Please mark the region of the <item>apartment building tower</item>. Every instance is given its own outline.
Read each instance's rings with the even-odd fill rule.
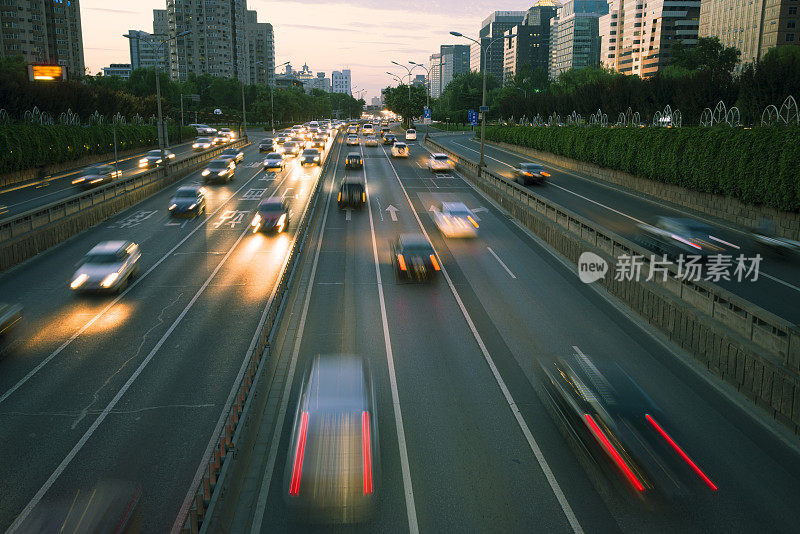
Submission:
[[[492,75],[498,82],[502,82],[504,69],[505,55],[503,44],[504,39],[499,39],[510,29],[522,23],[527,11],[496,11],[483,20],[479,33],[480,46],[474,43],[470,49],[470,70],[481,72],[486,68],[488,74]]]
[[[551,20],[550,54],[549,74],[552,79],[569,69],[599,66],[601,53],[599,30],[599,18],[609,12],[609,6],[606,0],[567,0],[557,9],[557,15]]]
[[[555,0],[540,0],[527,11],[522,23],[506,31],[505,35],[509,38],[503,40],[504,58],[503,84],[509,83],[523,68],[531,72],[539,68],[548,69],[549,61],[550,31],[550,23],[556,14],[557,8],[560,4]]]
[[[334,93],[340,93],[351,94],[351,72],[348,68],[341,71],[333,71],[331,78],[331,91]]]

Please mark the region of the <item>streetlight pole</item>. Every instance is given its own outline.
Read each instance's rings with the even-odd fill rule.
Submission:
[[[288,61],[274,67],[273,68],[273,78],[272,83],[269,84],[270,88],[271,104],[271,126],[273,135],[275,131],[274,118],[274,73],[277,69],[290,63],[289,61]],[[266,74],[267,70],[266,66],[263,62],[259,61],[256,63],[264,67]]]
[[[504,35],[491,40],[484,48],[479,41],[459,33],[461,32],[450,31],[450,34],[457,37],[462,37],[476,43],[482,50],[482,54],[484,59],[483,64],[483,70],[482,109],[486,109],[487,93],[486,89],[487,83],[487,79],[488,61],[487,54],[492,45],[498,40],[506,38],[510,38],[515,36],[514,34]],[[485,155],[485,137],[486,111],[481,111],[481,145],[480,160],[479,167],[486,167],[484,155]]]
[[[165,156],[165,145],[162,113],[159,68],[159,49],[171,40],[190,34],[192,30],[187,30],[170,37],[165,40],[161,40],[157,45],[153,45],[151,42],[145,41],[155,53],[155,75],[156,81],[157,111],[158,115],[157,122],[158,137],[162,163],[166,168],[168,164],[167,158]],[[124,34],[123,37],[130,39],[138,39],[137,35]]]
[[[430,69],[422,64],[412,61],[409,61],[409,63],[415,66],[411,68],[422,67],[426,72],[427,81],[426,85],[427,87],[426,96],[426,106],[430,111]],[[429,125],[430,124],[426,123],[426,128],[425,139],[429,139]]]

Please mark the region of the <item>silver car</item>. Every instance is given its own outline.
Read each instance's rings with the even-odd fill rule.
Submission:
[[[263,166],[265,170],[281,170],[285,169],[285,163],[284,158],[282,154],[277,152],[272,152],[267,155],[263,162]]]
[[[106,241],[98,244],[89,251],[73,276],[70,286],[73,291],[101,291],[118,292],[123,290],[138,272],[138,262],[141,256],[138,245],[129,241]]]

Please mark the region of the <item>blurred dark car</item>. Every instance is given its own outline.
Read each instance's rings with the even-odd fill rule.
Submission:
[[[107,164],[91,166],[82,171],[78,177],[72,180],[72,185],[77,185],[84,188],[94,187],[110,183],[120,176],[123,172],[116,170],[115,165]]]
[[[267,152],[271,152],[274,150],[275,142],[273,138],[266,138],[261,140],[258,147],[260,153]]]
[[[150,150],[145,156],[139,160],[139,168],[147,168],[161,165],[163,163],[162,161],[161,150]],[[168,161],[175,158],[175,154],[170,151],[165,149],[164,152],[164,156]]]
[[[783,256],[790,256],[794,254],[800,254],[800,242],[783,237],[778,235],[777,229],[775,223],[770,219],[763,218],[758,221],[756,226],[752,231],[752,238],[757,244],[761,253],[770,255]]]
[[[360,153],[348,153],[346,157],[345,164],[345,169],[363,169],[363,159]]]
[[[388,133],[382,137],[382,141],[383,145],[393,145],[397,140],[396,136],[394,134]]]
[[[219,158],[232,158],[235,163],[239,163],[243,160],[244,154],[241,150],[234,148],[224,149]]]
[[[441,269],[435,252],[429,240],[423,234],[401,234],[391,245],[392,262],[398,279],[402,281],[415,281],[420,282],[433,279]]]
[[[513,172],[515,182],[525,185],[532,183],[544,184],[551,175],[545,171],[542,165],[534,163],[519,163]]]
[[[309,148],[303,150],[299,158],[300,165],[303,166],[308,164],[310,165],[321,166],[321,155],[318,149]]]
[[[209,162],[201,174],[205,183],[213,181],[228,182],[233,179],[233,176],[235,172],[235,163],[228,159],[216,159]]]
[[[285,162],[282,154],[278,152],[270,152],[265,158],[263,162],[263,168],[268,171],[271,170],[285,170]]]
[[[211,148],[214,144],[213,139],[208,137],[198,137],[192,145],[192,150],[197,152]]]
[[[287,506],[297,521],[334,524],[365,522],[372,517],[377,506],[380,484],[380,460],[376,405],[369,362],[358,356],[337,354],[315,356],[303,377],[286,463],[283,490]]]
[[[339,209],[351,208],[360,209],[366,202],[366,191],[364,182],[361,178],[353,177],[345,177],[340,186],[337,201]]]
[[[677,435],[664,414],[622,368],[615,363],[591,358],[580,352],[548,364],[542,363],[544,389],[558,421],[568,437],[577,438],[578,452],[586,454],[591,461],[588,465],[595,467],[613,484],[624,488],[623,492],[638,499],[669,502],[685,499],[700,491],[716,491],[717,487],[681,447],[676,439]]]
[[[706,258],[711,255],[726,253],[726,243],[711,235],[714,230],[711,226],[693,219],[658,216],[654,225],[642,224],[636,224],[644,233],[635,240],[643,246],[660,254],[666,254],[671,260],[680,255],[696,255]]]
[[[308,148],[314,148],[323,151],[326,145],[326,139],[321,136],[315,136],[307,145]]]
[[[290,215],[290,211],[288,201],[277,197],[271,197],[262,201],[257,208],[251,223],[253,233],[273,231],[277,233],[281,233],[288,227]]]
[[[280,146],[278,150],[281,153],[285,156],[289,157],[290,156],[298,156],[300,151],[300,146],[297,142],[291,141],[287,141]]]
[[[23,309],[20,305],[4,303],[0,302],[0,356],[11,350],[18,340],[19,331],[22,325],[23,313]]]
[[[206,212],[206,199],[205,197],[206,189],[198,185],[179,186],[171,200],[170,198],[168,211],[172,217],[189,216],[198,216]]]

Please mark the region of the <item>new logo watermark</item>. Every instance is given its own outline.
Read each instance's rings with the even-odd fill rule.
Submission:
[[[592,252],[583,252],[579,258],[578,263],[578,273],[581,281],[585,283],[592,283],[603,278],[609,270],[608,264],[603,258]]]

